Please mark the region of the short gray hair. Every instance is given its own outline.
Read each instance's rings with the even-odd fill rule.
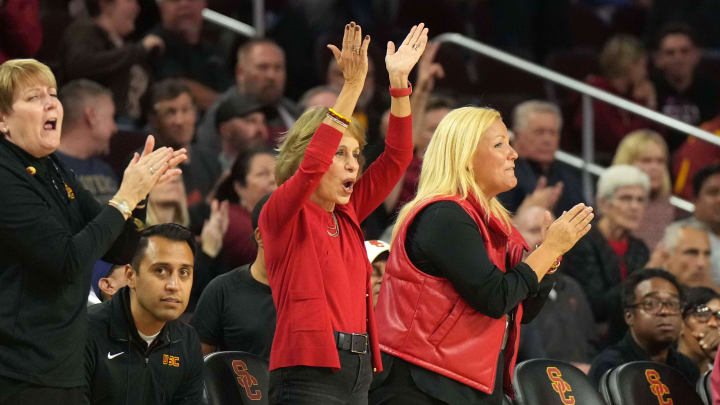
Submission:
[[[682,230],[688,228],[708,233],[708,228],[703,224],[698,222],[678,221],[667,226],[664,232],[662,241],[664,249],[669,252],[675,249],[679,241]]]
[[[513,111],[513,126],[512,128],[514,132],[523,131],[527,128],[530,115],[533,113],[548,113],[553,114],[558,118],[559,129],[562,129],[562,116],[559,108],[553,103],[542,100],[533,99],[521,103],[516,106]]]
[[[612,197],[619,188],[631,186],[639,186],[643,188],[647,194],[650,190],[650,183],[648,175],[636,167],[629,165],[614,165],[605,170],[600,177],[597,184],[597,199],[608,199]]]
[[[102,96],[113,97],[112,92],[106,87],[96,82],[86,79],[77,79],[68,83],[59,90],[59,97],[64,109],[64,121],[67,128],[76,125],[83,116],[85,107]]]

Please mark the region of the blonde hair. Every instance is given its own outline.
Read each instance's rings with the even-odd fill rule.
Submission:
[[[500,113],[494,109],[477,107],[463,107],[451,111],[442,119],[433,135],[424,155],[417,193],[414,199],[407,203],[400,211],[392,233],[392,241],[406,217],[416,206],[432,198],[442,196],[458,196],[463,199],[474,196],[488,215],[493,215],[502,220],[509,230],[510,224],[508,212],[495,197],[489,199],[479,187],[473,166],[473,157],[480,141],[486,131],[492,124],[501,119]]]
[[[616,35],[608,40],[604,46],[599,59],[600,65],[603,71],[608,78],[616,78],[625,76],[628,67],[638,62],[640,58],[644,57],[648,54],[639,39],[629,35]]]
[[[57,87],[56,81],[55,77],[49,67],[42,63],[34,59],[13,59],[5,62],[0,65],[0,113],[11,113],[16,91],[20,88],[31,84],[40,83],[52,87]]]
[[[666,160],[669,158],[668,148],[666,142],[660,134],[652,130],[646,129],[642,129],[633,131],[626,135],[619,144],[611,165],[621,165],[619,164],[633,165],[638,159],[642,151],[644,151],[649,143],[654,143],[660,146],[664,153]],[[665,167],[662,184],[656,197],[669,195],[671,188],[671,184],[670,175],[667,167]]]
[[[296,172],[304,156],[305,151],[311,140],[313,135],[327,115],[328,108],[320,107],[314,107],[306,110],[289,130],[285,136],[277,150],[278,154],[276,164],[275,180],[278,186],[282,184]],[[361,150],[365,147],[366,143],[364,128],[353,119],[345,133],[357,140]],[[360,163],[362,168],[362,160]]]

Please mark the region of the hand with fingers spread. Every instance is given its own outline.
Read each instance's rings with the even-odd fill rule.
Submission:
[[[591,227],[590,223],[594,217],[593,208],[584,204],[580,203],[564,213],[548,227],[546,237],[542,244],[554,252],[559,256],[565,253],[573,247],[577,242],[581,238],[589,231]]]
[[[397,49],[394,43],[390,40],[387,45],[385,61],[390,80],[391,88],[403,88],[407,87],[407,79],[412,69],[418,61],[424,51],[428,41],[428,28],[425,28],[424,22],[417,25],[413,26],[406,37]]]
[[[362,28],[353,22],[345,26],[342,44],[342,51],[332,44],[326,45],[332,52],[335,59],[342,72],[346,83],[358,85],[362,88],[367,74],[368,66],[367,50],[370,42],[370,37],[368,34],[363,39],[362,32]]]
[[[205,222],[201,232],[201,248],[207,255],[214,258],[221,250],[223,243],[223,239],[229,225],[229,204],[227,200],[220,203],[216,200],[212,200],[210,205],[211,209],[210,217]]]
[[[112,201],[123,202],[132,211],[139,202],[146,198],[153,186],[159,182],[163,182],[181,173],[177,166],[188,157],[184,148],[176,151],[168,147],[159,148],[153,151],[155,142],[153,136],[148,136],[142,154],[135,153],[124,172],[123,179],[118,191]]]
[[[540,176],[535,189],[532,194],[527,195],[520,206],[539,206],[549,210],[553,209],[562,194],[563,186],[563,182],[558,182],[554,185],[548,186],[546,176]]]

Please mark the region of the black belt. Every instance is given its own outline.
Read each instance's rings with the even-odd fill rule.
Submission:
[[[368,345],[369,339],[367,333],[359,334],[334,331],[334,335],[337,346],[338,349],[345,350],[358,354],[366,354],[368,350]]]

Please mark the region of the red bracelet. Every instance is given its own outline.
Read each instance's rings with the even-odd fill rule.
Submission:
[[[396,98],[404,97],[408,96],[412,94],[412,84],[408,82],[408,87],[406,88],[394,88],[390,87],[389,90],[391,97]]]

